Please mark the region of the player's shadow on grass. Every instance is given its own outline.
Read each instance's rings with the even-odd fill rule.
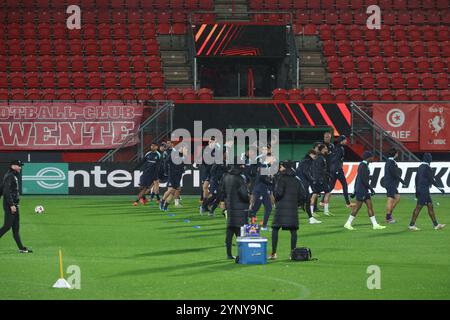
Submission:
[[[178,264],[180,263],[170,265],[166,265],[155,267],[151,267],[142,269],[132,270],[126,271],[109,276],[106,278],[112,278],[132,276],[140,276],[149,274],[168,273],[175,271],[178,271],[186,269],[197,268],[204,268],[208,266],[212,266],[214,265],[223,267],[219,265],[227,265],[231,261],[223,259],[219,260],[205,261],[200,261],[192,263],[186,264]]]
[[[208,246],[210,247],[193,248],[189,248],[189,249],[185,248],[179,249],[169,250],[155,251],[144,253],[134,255],[126,257],[124,258],[129,259],[137,258],[150,257],[160,256],[173,255],[179,255],[193,253],[201,252],[207,250],[219,248],[223,247],[221,246]]]

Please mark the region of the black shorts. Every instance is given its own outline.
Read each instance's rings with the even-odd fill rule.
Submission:
[[[148,171],[146,172],[144,171],[140,178],[140,186],[143,187],[150,187],[156,179],[157,181],[158,179],[156,172],[152,171]]]
[[[371,194],[367,192],[365,193],[359,192],[355,192],[355,197],[357,201],[363,202],[367,200],[370,200],[371,198]]]
[[[311,187],[313,191],[314,194],[319,194],[323,192],[325,193],[329,193],[331,191],[329,186],[328,183],[324,182],[320,182],[322,183],[315,183],[311,185]]]
[[[432,200],[429,191],[427,192],[422,192],[418,191],[416,195],[417,199],[417,204],[420,205],[424,206],[429,204],[430,202],[432,205]]]
[[[180,173],[175,173],[170,175],[169,174],[168,180],[167,187],[175,188],[176,189],[180,187],[181,183],[182,175],[184,174]]]
[[[200,176],[201,184],[203,184],[205,182],[210,180],[210,170],[212,169],[208,168],[202,167],[200,171]]]
[[[391,186],[386,186],[385,188],[387,191],[387,197],[394,198],[395,198],[396,195],[399,194],[397,187]]]

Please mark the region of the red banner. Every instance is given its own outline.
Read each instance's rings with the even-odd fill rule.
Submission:
[[[423,105],[420,109],[420,149],[426,151],[450,151],[450,105],[444,105],[435,104],[431,105]]]
[[[394,137],[400,141],[415,142],[419,141],[419,106],[415,104],[401,105],[403,104],[373,104],[373,119],[382,126],[381,127]]]
[[[0,105],[0,150],[56,150],[79,149],[109,149],[117,147],[124,142],[126,138],[137,132],[143,115],[143,106],[130,104],[126,105],[109,103],[101,104],[89,102],[79,103],[67,103],[55,102],[53,103],[11,103],[7,105]],[[137,143],[137,138],[132,138],[127,145],[133,145]]]

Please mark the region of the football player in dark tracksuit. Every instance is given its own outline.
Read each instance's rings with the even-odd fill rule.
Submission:
[[[263,224],[261,230],[266,232],[267,228],[267,224],[272,210],[271,191],[273,182],[273,178],[270,176],[261,174],[261,168],[267,168],[271,164],[259,164],[257,176],[256,176],[252,194],[253,196],[253,202],[251,206],[249,214],[255,221],[256,215],[261,205],[264,205],[264,211]]]
[[[401,176],[401,170],[398,166],[395,160],[398,156],[398,150],[394,148],[389,150],[388,159],[385,164],[384,171],[384,176],[382,179],[382,186],[386,189],[387,193],[386,216],[386,223],[396,223],[392,216],[393,211],[400,200],[400,195],[397,188],[398,188],[399,182],[405,183]]]
[[[209,211],[208,216],[214,216],[215,210],[219,204],[219,193],[220,185],[224,175],[227,171],[227,166],[221,163],[212,165],[210,173],[209,196],[208,198],[204,199],[202,204],[204,212]]]
[[[170,158],[168,161],[168,176],[167,185],[168,189],[165,193],[162,200],[160,202],[160,210],[167,211],[170,203],[172,199],[176,199],[177,195],[179,195],[181,190],[181,180],[184,172],[185,166],[184,159],[187,155],[187,148],[184,146],[177,146],[171,150]],[[178,152],[178,156],[181,163],[175,163],[172,158],[172,154],[175,152]]]
[[[4,217],[4,225],[0,229],[0,238],[12,228],[13,237],[16,243],[20,253],[32,253],[33,251],[22,244],[19,232],[20,227],[19,196],[19,189],[18,176],[24,163],[18,160],[11,161],[10,167],[3,179],[3,207],[5,216]]]
[[[340,135],[337,140],[337,144],[334,148],[329,158],[330,187],[331,192],[334,188],[337,180],[339,180],[341,184],[343,189],[343,193],[345,200],[346,204],[348,208],[352,206],[349,196],[348,191],[348,186],[345,175],[343,169],[343,164],[345,153],[344,147],[347,143],[347,139],[344,135]]]
[[[209,192],[210,172],[213,164],[208,164],[204,162],[200,166],[200,178],[202,186],[202,191],[200,199],[200,203],[203,203],[204,198],[208,198]],[[215,152],[220,149],[220,145],[215,141],[215,137],[211,137],[207,144],[202,150],[202,160],[205,155],[209,155],[214,158]],[[200,209],[200,214],[204,213],[203,212],[203,207],[201,204]]]
[[[225,202],[225,207],[227,211],[227,219],[226,240],[225,238],[227,257],[229,259],[236,259],[232,254],[232,242],[233,236],[239,237],[240,233],[240,227],[248,222],[248,212],[250,201],[247,182],[244,173],[243,175],[244,165],[233,165],[223,178],[220,187],[220,196],[219,200]]]
[[[309,189],[313,181],[311,171],[312,162],[317,158],[317,154],[312,148],[308,153],[303,160],[301,160],[296,170],[296,175],[302,183],[304,188],[308,194],[308,199],[307,204],[304,208],[308,215],[310,224],[318,224],[323,223],[318,220],[312,215],[310,203],[311,199],[311,195],[309,193]]]
[[[144,206],[146,202],[145,196],[150,190],[153,184],[158,178],[158,166],[161,156],[158,150],[158,144],[151,142],[150,151],[146,153],[143,159],[139,162],[135,168],[144,167],[142,174],[140,178],[140,189],[137,200],[132,204],[136,207],[139,201]]]
[[[155,181],[154,181],[150,191],[151,191],[150,196],[150,201],[154,201],[153,200],[156,194],[156,196],[158,205],[160,201],[159,186],[160,183],[165,183],[167,178],[165,175],[164,168],[164,159],[166,155],[165,151],[166,149],[166,145],[164,142],[159,145],[158,150],[160,157],[157,164],[157,177]]]
[[[299,228],[298,207],[305,205],[308,198],[308,195],[301,182],[296,175],[295,170],[290,162],[281,162],[280,165],[279,174],[274,189],[274,194],[276,206],[275,212],[272,223],[272,253],[269,258],[273,260],[277,258],[277,253],[278,235],[280,229],[289,230],[291,234],[291,252],[297,247],[297,231]]]
[[[432,162],[432,157],[430,153],[425,153],[423,157],[423,161],[419,167],[417,173],[415,180],[416,192],[417,203],[412,215],[411,221],[409,226],[409,230],[414,231],[419,231],[420,229],[415,225],[418,216],[423,206],[427,206],[429,215],[432,221],[434,229],[438,230],[443,228],[447,225],[443,224],[439,224],[436,218],[434,210],[430,193],[430,189],[432,185],[436,186],[443,195],[445,193],[444,189],[436,183],[433,172],[430,166],[431,160]]]
[[[312,186],[313,194],[311,198],[310,207],[312,213],[314,212],[314,208],[315,202],[323,191],[325,195],[323,202],[324,206],[324,214],[328,216],[332,215],[328,209],[328,201],[330,196],[329,179],[328,175],[329,175],[326,157],[328,152],[327,146],[323,144],[318,147],[319,152],[316,159],[313,162],[311,168],[313,181]]]
[[[369,163],[373,161],[373,153],[369,151],[365,151],[363,154],[363,161],[359,163],[354,189],[354,195],[356,199],[356,204],[352,208],[352,212],[343,228],[350,230],[357,230],[352,227],[352,223],[361,207],[364,202],[367,207],[369,216],[373,226],[373,230],[379,230],[384,229],[387,227],[378,224],[376,220],[372,202],[370,197],[375,194],[374,190],[370,184],[370,176]]]

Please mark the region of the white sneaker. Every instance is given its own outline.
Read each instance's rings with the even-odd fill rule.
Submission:
[[[313,217],[309,218],[309,224],[319,224],[323,222],[319,220],[318,220]]]
[[[353,228],[351,224],[347,223],[344,225],[344,229],[345,228],[352,231],[356,230],[357,229]]]
[[[316,218],[320,217],[320,214],[319,214],[315,212],[313,212],[312,215],[315,219]]]
[[[263,231],[267,231],[268,229],[268,227],[261,227],[261,229],[259,230]]]
[[[386,228],[386,226],[378,225],[380,224],[377,224],[373,225],[373,230],[381,230]]]
[[[335,215],[330,212],[324,212],[325,217],[326,216],[329,216],[330,217]]]
[[[446,225],[447,224],[439,224],[433,228],[436,230],[443,229]]]
[[[412,231],[419,231],[422,230],[414,225],[413,226],[409,226],[408,229]]]

